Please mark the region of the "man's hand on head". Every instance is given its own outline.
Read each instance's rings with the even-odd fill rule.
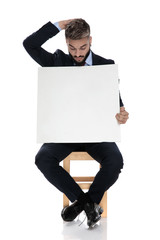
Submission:
[[[126,111],[124,107],[120,107],[120,113],[117,113],[116,116],[115,116],[119,124],[125,124],[127,121],[129,117],[129,113]]]
[[[70,19],[68,20],[64,20],[57,22],[59,23],[59,27],[62,29],[66,29],[67,24],[68,24],[73,20],[75,19]]]

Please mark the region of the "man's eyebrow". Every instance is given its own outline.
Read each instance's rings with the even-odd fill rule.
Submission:
[[[85,44],[81,46],[79,47],[82,48],[86,46],[88,44]],[[70,47],[75,48],[73,45],[69,44]]]
[[[81,48],[86,46],[88,44],[85,44],[81,46]]]
[[[68,45],[71,46],[72,48],[76,48],[70,44]]]

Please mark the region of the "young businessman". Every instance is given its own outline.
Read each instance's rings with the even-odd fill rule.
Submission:
[[[123,158],[115,142],[95,142],[93,143],[44,143],[41,147],[36,156],[36,165],[48,180],[51,183],[68,197],[72,203],[69,207],[66,207],[62,210],[61,215],[64,221],[72,221],[84,210],[87,216],[87,223],[89,227],[94,226],[94,224],[100,220],[103,210],[99,205],[105,191],[109,189],[115,182],[118,178],[120,172],[123,167]],[[23,44],[26,50],[35,61],[43,67],[54,66],[85,66],[109,64],[114,64],[113,60],[103,58],[93,53],[91,50],[92,37],[90,35],[90,27],[86,21],[82,19],[71,19],[54,23],[49,22],[24,40]],[[101,168],[96,175],[94,180],[90,187],[88,192],[84,193],[74,179],[58,164],[73,151],[86,151],[97,161],[101,164]],[[58,49],[53,53],[47,52],[42,46],[48,39],[53,37],[64,29],[65,31],[65,36],[69,54],[66,54],[62,51]],[[119,124],[125,124],[128,118],[128,113],[125,109],[122,101],[120,96],[120,112],[115,116]]]

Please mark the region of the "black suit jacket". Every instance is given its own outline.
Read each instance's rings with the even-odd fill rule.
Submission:
[[[51,38],[56,35],[59,31],[57,27],[53,24],[49,22],[43,26],[37,31],[32,34],[23,41],[23,45],[26,50],[33,59],[39,64],[43,67],[47,67],[52,66],[50,67],[57,66],[74,66],[74,63],[72,59],[69,54],[66,54],[62,51],[58,49],[53,53],[48,52],[44,49],[41,46],[50,38]],[[102,57],[97,55],[92,52],[92,55],[93,65],[97,65],[114,64],[114,61],[110,59],[106,59]],[[120,106],[123,106],[123,102],[120,96]]]

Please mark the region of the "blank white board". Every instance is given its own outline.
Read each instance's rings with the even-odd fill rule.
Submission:
[[[105,141],[108,142],[113,142],[120,141],[120,126],[114,116],[119,112],[120,107],[119,102],[118,71],[118,64],[113,64],[111,65],[106,65],[75,67],[77,66],[69,67],[40,67],[38,70],[38,97],[37,104],[38,102],[37,115],[37,143],[47,143],[51,142],[60,143],[101,142]]]

